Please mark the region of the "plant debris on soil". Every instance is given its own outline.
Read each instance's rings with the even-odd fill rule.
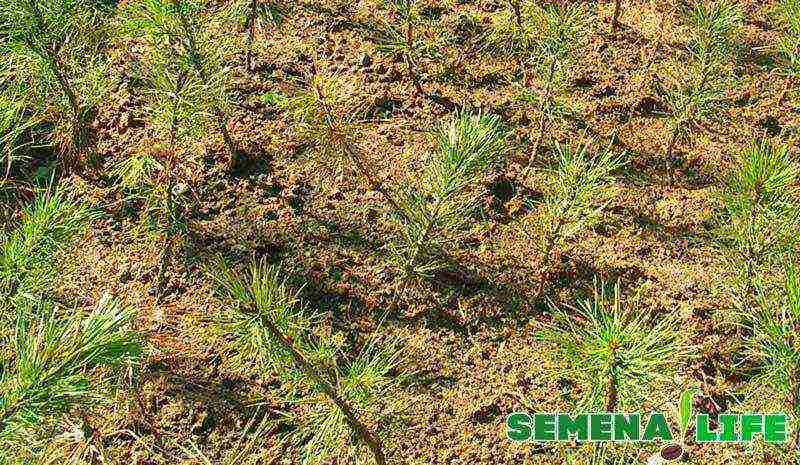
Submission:
[[[299,2],[278,24],[266,23],[256,33],[252,71],[238,52],[225,65],[234,74],[227,92],[233,103],[226,126],[243,152],[242,162],[231,172],[223,138],[210,131],[189,147],[194,162],[176,165],[187,200],[187,229],[175,246],[163,297],[157,291],[162,241],[142,231],[143,206],[129,199],[109,173],[127,158],[154,145],[145,105],[145,90],[137,78],[144,44],[136,37],[108,49],[114,85],[108,97],[100,102],[91,128],[96,154],[58,180],[74,197],[102,214],[58,259],[57,296],[77,296],[75,304],[91,308],[106,292],[137,312],[134,327],[146,337],[145,355],[111,405],[75,413],[92,427],[87,463],[142,464],[195,463],[184,448],[193,443],[212,463],[227,463],[256,411],[273,421],[261,435],[256,464],[294,464],[303,459],[299,446],[284,439],[305,406],[287,401],[284,376],[235,363],[230,335],[220,330],[216,319],[230,311],[208,275],[211,258],[221,255],[238,270],[257,260],[278,266],[302,304],[320,315],[319,329],[335,337],[344,354],[355,354],[374,333],[402,341],[399,390],[391,394],[404,405],[391,424],[379,425],[388,464],[539,464],[590,463],[594,444],[514,443],[506,437],[506,416],[514,411],[571,412],[586,389],[568,376],[541,333],[551,322],[553,311],[592,296],[597,283],[619,283],[625,307],[656,318],[673,314],[697,351],[689,358],[674,361],[677,374],[637,410],[670,413],[682,389],[700,387],[696,410],[715,414],[744,405],[734,394],[740,375],[728,369],[738,337],[719,315],[736,306],[723,283],[734,274],[711,238],[721,206],[719,194],[736,156],[756,138],[775,138],[789,145],[793,161],[800,110],[793,94],[779,101],[784,81],[769,52],[779,34],[770,16],[771,2],[739,0],[745,19],[740,40],[743,53],[723,117],[694,126],[677,141],[674,164],[667,171],[664,156],[671,132],[668,106],[652,85],[660,69],[675,66],[675,55],[688,41],[679,4],[645,0],[622,1],[619,31],[610,33],[613,2],[598,2],[594,29],[581,51],[563,97],[564,114],[552,120],[533,169],[549,174],[557,145],[587,144],[592,154],[607,149],[623,157],[624,167],[613,171],[612,197],[601,206],[600,219],[553,253],[554,266],[543,276],[535,247],[536,233],[526,221],[547,186],[528,181],[527,166],[539,132],[538,106],[519,96],[540,85],[503,52],[481,47],[496,15],[508,7],[505,2],[486,0],[428,1],[420,11],[419,40],[435,45],[436,55],[417,60],[420,95],[403,59],[380,51],[379,37],[388,12],[382,0]],[[461,110],[499,117],[508,149],[501,166],[480,179],[478,204],[449,250],[451,265],[408,285],[390,259],[389,238],[397,231],[384,197],[350,167],[319,156],[280,101],[295,96],[311,72],[338,76],[340,90],[366,122],[358,125],[358,144],[369,166],[386,185],[398,186],[416,182],[429,155],[437,149],[436,130]],[[763,445],[687,443],[681,461],[699,464],[787,463],[783,451]],[[607,445],[624,463],[644,463],[668,444]],[[54,160],[42,155],[12,174],[21,183]],[[246,30],[217,30],[217,34],[246,37]],[[543,278],[549,282],[545,296],[536,296]],[[78,443],[63,446],[64,456],[73,453]]]

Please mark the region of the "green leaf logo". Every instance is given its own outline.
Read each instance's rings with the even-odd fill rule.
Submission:
[[[679,419],[682,439],[684,438],[694,414],[693,398],[700,390],[696,388],[691,388],[686,390],[681,394],[679,406]]]

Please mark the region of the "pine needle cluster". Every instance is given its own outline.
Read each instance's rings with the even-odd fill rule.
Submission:
[[[734,270],[740,270],[729,285],[732,290],[738,307],[743,309],[753,304],[757,288],[765,284],[764,279],[769,277],[772,269],[792,256],[794,247],[797,243],[797,232],[800,225],[800,208],[796,200],[797,191],[795,185],[799,173],[797,164],[792,161],[787,146],[773,146],[767,139],[753,143],[738,155],[735,166],[729,175],[721,197],[723,208],[719,222],[718,237],[722,251]]]
[[[743,13],[738,3],[727,0],[718,0],[712,1],[698,0],[685,14],[685,21],[689,31],[689,38],[686,57],[681,57],[681,63],[673,63],[673,69],[666,70],[670,80],[664,83],[657,81],[657,90],[663,97],[670,110],[669,121],[671,132],[666,151],[667,170],[670,174],[675,161],[673,153],[678,140],[694,125],[718,116],[725,107],[725,89],[730,80],[738,54],[738,39],[743,23]]]
[[[544,340],[556,346],[555,358],[564,366],[566,376],[577,381],[583,393],[578,406],[581,411],[635,411],[640,410],[660,382],[670,383],[677,371],[676,361],[682,360],[689,352],[689,335],[684,333],[676,312],[658,318],[622,302],[618,282],[609,296],[606,286],[595,283],[595,292],[592,298],[579,301],[576,308],[554,309],[553,319],[548,328],[542,332]]]
[[[32,304],[34,308],[19,308],[8,350],[2,356],[3,371],[0,377],[0,460],[7,461],[14,457],[21,459],[32,459],[52,438],[59,419],[76,408],[86,409],[106,401],[114,380],[112,368],[118,368],[135,361],[141,352],[140,336],[129,328],[133,314],[105,296],[91,313],[85,315],[78,310],[69,312],[67,318],[54,306],[42,300]]]
[[[147,44],[138,70],[146,84],[148,118],[152,125],[153,139],[161,143],[168,156],[176,156],[187,151],[187,147],[208,131],[215,131],[221,134],[229,156],[228,169],[238,167],[240,151],[229,132],[227,113],[231,104],[226,89],[232,72],[225,63],[234,48],[229,39],[216,33],[225,16],[209,9],[203,0],[141,0],[130,4],[125,13],[124,28],[131,36],[143,38]]]
[[[421,11],[424,6],[423,2],[416,0],[384,0],[384,6],[388,8],[388,12],[392,20],[382,22],[375,40],[378,45],[378,51],[387,55],[401,58],[405,64],[409,78],[414,83],[416,94],[425,95],[421,81],[421,60],[428,58],[441,58],[435,45],[427,42],[420,30],[423,25]]]
[[[112,11],[98,3],[51,0],[9,0],[0,4],[0,62],[0,87],[7,97],[22,103],[34,121],[39,120],[47,121],[55,126],[52,139],[63,153],[83,148],[88,141],[87,126],[95,105],[106,96],[107,84],[104,45],[111,35]]]
[[[752,300],[752,305],[741,310],[739,317],[747,337],[732,367],[749,381],[742,386],[745,396],[755,403],[759,409],[782,411],[792,415],[795,422],[800,416],[800,341],[797,335],[797,330],[800,324],[800,287],[796,265],[790,262],[784,266],[784,279],[778,286],[768,287],[759,285],[757,289],[757,297]],[[790,451],[800,450],[800,429],[794,428]]]
[[[542,184],[545,193],[541,202],[531,202],[530,206],[532,213],[522,223],[525,232],[533,244],[534,256],[539,257],[539,268],[542,275],[538,294],[541,296],[552,272],[554,251],[559,251],[559,255],[567,252],[569,241],[599,221],[603,209],[615,192],[611,184],[611,173],[622,166],[621,158],[608,150],[594,156],[590,154],[588,145],[578,145],[558,144],[555,151],[558,164],[554,169],[544,172]]]
[[[307,152],[313,161],[325,167],[331,172],[345,168],[357,170],[359,175],[371,176],[360,170],[364,163],[357,145],[360,133],[364,125],[360,110],[353,98],[355,90],[354,83],[338,75],[314,74],[307,77],[304,83],[289,97],[279,100],[278,104],[296,124],[295,127],[300,137],[309,146]]]
[[[64,191],[56,190],[42,194],[35,198],[32,204],[23,209],[18,222],[12,230],[0,231],[0,310],[3,322],[10,323],[16,316],[16,306],[23,306],[30,296],[35,296],[47,289],[56,275],[56,263],[57,253],[84,228],[86,223],[94,215],[83,206],[68,199]]]
[[[68,200],[61,190],[38,196],[32,204],[24,210],[18,225],[0,236],[0,316],[3,327],[0,333],[3,348],[0,354],[0,463],[27,463],[37,460],[57,433],[60,420],[75,409],[85,410],[106,401],[114,380],[114,369],[134,362],[141,351],[141,337],[129,328],[133,313],[119,305],[105,295],[91,312],[85,313],[79,308],[62,309],[53,296],[52,283],[59,269],[55,264],[56,255],[82,228],[91,215],[87,209]]]
[[[537,81],[538,87],[534,94],[540,116],[537,141],[531,152],[529,166],[534,162],[543,143],[550,124],[556,115],[558,98],[563,95],[575,76],[575,66],[578,61],[580,51],[587,44],[594,20],[594,11],[580,3],[553,3],[531,9],[530,29],[535,32],[529,61],[525,64],[526,70],[530,70]]]
[[[280,374],[292,387],[287,400],[299,406],[299,411],[286,412],[286,418],[297,426],[289,435],[289,440],[302,450],[304,463],[323,463],[327,460],[337,459],[359,464],[364,458],[364,445],[378,465],[385,464],[381,438],[376,434],[380,425],[387,425],[403,408],[397,397],[399,378],[393,375],[400,362],[400,348],[396,341],[369,338],[355,355],[343,354],[341,345],[321,330],[317,316],[306,311],[277,268],[262,261],[254,263],[246,274],[236,273],[221,259],[217,259],[209,269],[223,297],[230,303],[231,307],[220,313],[220,328],[234,340],[235,360],[268,374]]]
[[[777,405],[770,406],[777,409],[787,408],[795,416],[800,415],[800,400],[797,396],[800,388],[800,341],[797,336],[797,329],[800,324],[800,285],[795,264],[788,264],[784,271],[785,278],[781,286],[773,292],[760,289],[757,307],[740,316],[752,332],[749,343],[745,347],[745,354],[756,370],[752,385],[774,390],[776,395],[766,397],[778,400]]]
[[[390,248],[396,264],[403,272],[406,277],[428,276],[446,264],[442,256],[448,245],[453,243],[457,235],[467,224],[480,196],[480,182],[487,173],[501,162],[506,150],[503,128],[498,117],[484,114],[472,114],[466,111],[457,115],[441,126],[437,134],[438,150],[429,157],[417,183],[398,190],[396,194],[401,210],[394,216],[398,233]]]
[[[726,286],[734,306],[731,316],[743,338],[730,364],[730,369],[747,381],[739,386],[761,408],[783,410],[797,418],[800,414],[800,346],[796,336],[800,317],[800,288],[796,266],[800,208],[798,204],[796,183],[800,172],[786,145],[775,145],[764,139],[755,141],[738,156],[720,198],[723,207],[719,220],[718,236],[720,249],[734,274],[727,279]],[[795,428],[792,442],[795,450],[800,449],[800,429]]]

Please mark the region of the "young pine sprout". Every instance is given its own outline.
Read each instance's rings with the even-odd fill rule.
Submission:
[[[694,59],[702,66],[701,71],[714,72],[710,68],[718,67],[728,60],[735,57],[739,46],[737,42],[743,23],[743,12],[737,3],[730,0],[698,0],[688,12],[686,18],[687,25],[690,29],[690,40],[688,44],[688,48]]]
[[[387,22],[376,41],[379,43],[378,51],[393,56],[401,56],[406,65],[409,76],[413,83],[417,94],[425,95],[420,79],[419,66],[419,60],[426,56],[435,57],[434,50],[416,35],[420,24],[420,10],[421,6],[419,0],[385,0],[390,9],[390,15],[394,18],[394,22]]]
[[[0,171],[4,180],[10,176],[14,164],[24,158],[20,153],[25,146],[31,143],[23,140],[24,134],[39,123],[35,118],[27,116],[23,102],[14,95],[10,96],[0,93]]]
[[[87,316],[79,311],[66,312],[72,316],[66,317],[45,301],[36,302],[35,308],[18,308],[17,318],[12,329],[14,333],[2,355],[3,372],[0,376],[0,462],[5,463],[30,463],[52,437],[59,420],[77,408],[86,408],[105,401],[114,377],[114,369],[136,361],[141,352],[140,335],[128,328],[133,313],[121,307],[106,295]]]
[[[558,144],[556,148],[558,166],[548,174],[545,183],[545,193],[542,203],[531,205],[533,212],[525,221],[524,229],[535,245],[536,254],[540,259],[539,268],[542,276],[536,298],[542,297],[553,269],[553,252],[557,250],[563,253],[569,241],[598,221],[602,210],[613,194],[613,190],[610,184],[612,172],[622,165],[620,158],[613,155],[608,149],[594,158],[589,155],[587,145],[570,146]]]
[[[279,373],[294,379],[304,394],[299,402],[308,407],[303,414],[292,418],[297,424],[292,440],[303,449],[304,462],[324,462],[330,458],[347,457],[351,459],[348,463],[356,463],[361,445],[366,445],[377,465],[386,464],[382,440],[375,434],[376,425],[395,411],[394,390],[398,381],[389,375],[398,363],[399,351],[395,344],[385,342],[380,349],[372,339],[359,354],[346,362],[340,363],[331,344],[313,334],[315,317],[304,312],[295,293],[290,292],[278,269],[267,265],[263,261],[253,264],[247,277],[233,272],[220,258],[209,271],[215,278],[224,297],[232,301],[233,310],[224,312],[221,322],[223,330],[234,336],[238,360],[256,364],[259,369]],[[342,445],[343,431],[352,431],[346,443]]]
[[[82,148],[86,144],[89,119],[94,106],[105,94],[103,42],[107,39],[112,11],[104,8],[102,3],[52,0],[5,0],[0,5],[0,81],[25,85],[25,92],[15,93],[27,110],[37,119],[55,124],[55,139],[64,153]]]
[[[530,65],[538,83],[536,99],[540,117],[537,140],[530,155],[529,168],[533,163],[548,131],[549,123],[554,119],[556,108],[556,98],[563,92],[573,76],[575,62],[579,52],[586,44],[592,22],[592,14],[582,3],[556,3],[532,8],[531,28],[535,36]]]
[[[778,101],[779,105],[783,102],[787,94],[791,89],[795,80],[800,72],[800,0],[780,0],[775,7],[775,17],[782,30],[783,35],[777,39],[776,49],[780,58],[780,63],[782,70],[785,75],[785,82]]]
[[[800,283],[795,265],[790,262],[785,268],[785,280],[782,287],[773,292],[763,292],[756,307],[747,309],[742,317],[749,329],[750,336],[745,348],[745,358],[755,369],[755,376],[750,383],[754,390],[753,395],[766,410],[780,410],[784,408],[793,415],[796,422],[800,415],[800,342],[797,331],[800,326]],[[794,428],[793,445],[794,449],[800,449],[800,428]],[[764,400],[777,400],[776,405],[763,405]]]
[[[391,191],[380,178],[357,142],[364,122],[356,116],[360,113],[353,103],[353,85],[340,77],[318,74],[314,74],[307,79],[307,85],[289,98],[280,101],[279,104],[297,124],[297,129],[300,135],[310,146],[309,152],[316,162],[326,165],[328,169],[352,168],[356,174],[367,182],[369,188],[380,193],[395,213],[403,215],[403,210]]]
[[[743,23],[743,14],[737,3],[727,0],[719,0],[709,2],[698,0],[686,15],[686,21],[690,31],[690,37],[688,45],[688,63],[682,57],[669,72],[671,82],[666,85],[657,82],[661,94],[670,110],[669,123],[671,131],[666,150],[667,171],[671,177],[674,162],[674,149],[680,137],[693,125],[715,116],[721,111],[726,84],[732,71],[731,64],[735,61],[737,53],[737,39]]]
[[[14,309],[29,295],[36,295],[45,290],[54,277],[55,259],[58,252],[83,229],[87,221],[93,216],[88,209],[67,199],[63,191],[57,190],[38,195],[32,203],[23,210],[20,221],[14,228],[7,231],[0,230],[0,321],[10,324],[16,316]],[[0,335],[5,335],[4,330],[0,328]]]
[[[212,25],[219,20],[218,16],[206,10],[203,0],[140,0],[130,4],[127,11],[126,26],[131,33],[145,38],[148,46],[140,69],[150,87],[149,92],[150,99],[149,104],[150,114],[162,139],[172,144],[183,141],[190,136],[198,137],[214,126],[221,134],[229,155],[228,170],[236,169],[240,163],[240,152],[228,129],[228,117],[227,108],[231,106],[225,90],[230,73],[225,63],[227,51],[233,49],[226,41],[229,37],[215,33]]]
[[[227,129],[227,117],[223,109],[228,105],[225,88],[229,73],[223,62],[226,43],[212,33],[209,26],[217,18],[203,9],[204,3],[184,0],[141,0],[128,6],[126,21],[128,30],[145,38],[148,46],[143,52],[141,71],[147,86],[144,92],[146,99],[145,109],[150,125],[152,138],[147,147],[117,167],[115,173],[123,181],[123,186],[145,202],[147,215],[157,234],[163,237],[156,286],[156,295],[159,300],[163,297],[167,283],[166,272],[171,263],[176,244],[187,229],[182,202],[188,189],[187,182],[180,182],[190,177],[189,168],[197,163],[194,159],[194,145],[214,126],[221,132],[231,157],[228,169],[234,169],[238,162],[238,151]]]
[[[295,123],[296,130],[303,141],[309,144],[309,155],[313,156],[316,162],[323,164],[329,169],[335,169],[346,163],[352,163],[357,171],[363,163],[359,158],[361,154],[356,145],[362,122],[358,117],[358,109],[355,105],[353,95],[355,88],[353,83],[338,75],[313,74],[306,79],[306,83],[291,96],[277,101],[278,106],[282,108]]]
[[[179,239],[188,229],[183,202],[189,185],[178,181],[189,176],[187,170],[194,164],[190,141],[201,135],[203,126],[201,122],[206,117],[197,106],[197,101],[202,100],[205,87],[196,76],[185,73],[173,76],[163,62],[160,66],[154,66],[151,70],[154,88],[149,93],[150,98],[146,108],[157,143],[128,158],[115,168],[113,173],[118,177],[129,198],[141,200],[145,206],[144,218],[152,231],[163,237],[156,284],[156,298],[161,300],[167,283],[166,272],[171,262],[174,248]]]
[[[397,369],[401,358],[401,348],[394,340],[378,340],[374,335],[366,342],[366,346],[350,361],[342,366],[336,364],[331,367],[335,386],[343,399],[347,399],[353,407],[376,432],[381,432],[379,426],[395,423],[407,405],[397,395],[400,379],[392,376]],[[361,448],[349,447],[341,448],[342,432],[346,431],[350,422],[344,410],[338,408],[322,395],[318,394],[301,400],[302,409],[299,415],[290,416],[299,427],[293,437],[296,446],[302,449],[305,463],[318,463],[335,458],[341,463],[368,463],[369,459]],[[348,440],[354,445],[362,442],[356,429]],[[381,464],[383,459],[373,454],[376,463]],[[383,439],[375,439],[382,444]]]
[[[613,295],[607,295],[604,286],[596,286],[593,298],[579,302],[577,308],[555,309],[554,317],[548,328],[543,332],[544,340],[556,346],[554,358],[564,364],[565,376],[576,380],[584,394],[579,406],[580,411],[635,411],[641,409],[642,405],[658,387],[660,382],[671,382],[676,372],[676,364],[689,354],[688,340],[675,311],[658,319],[640,309],[627,306],[621,301],[619,282],[614,286]]]
[[[507,7],[491,15],[491,28],[486,38],[487,42],[496,53],[513,56],[516,60],[517,68],[521,67],[522,58],[531,52],[537,33],[533,26],[531,9],[536,7],[520,0],[507,0]]]
[[[232,308],[221,312],[219,323],[222,330],[233,336],[235,352],[233,359],[233,364],[246,371],[256,369],[266,374],[293,372],[295,363],[291,353],[283,346],[281,338],[274,338],[262,319],[271,323],[300,350],[308,352],[311,347],[310,341],[306,339],[311,333],[318,317],[301,306],[297,293],[290,292],[285,281],[281,279],[279,269],[268,265],[262,261],[252,263],[246,275],[242,276],[232,270],[222,258],[215,258],[208,271],[215,279],[221,295],[233,302]],[[320,349],[320,355],[309,358],[320,358],[325,348],[320,346],[313,349]]]
[[[293,1],[259,0],[235,0],[228,5],[227,15],[242,26],[246,33],[245,54],[245,62],[247,71],[253,71],[254,67],[253,62],[254,46],[257,30],[270,24],[275,25],[280,25],[291,12],[293,7]]]
[[[732,286],[741,311],[751,306],[756,295],[756,289],[763,276],[776,265],[785,261],[797,243],[797,232],[800,225],[800,208],[795,199],[797,193],[795,185],[799,174],[797,164],[792,161],[787,146],[773,146],[766,140],[755,142],[741,153],[721,195],[722,211],[719,220],[718,238],[734,270],[741,270],[734,278]]]
[[[505,151],[504,134],[498,117],[494,116],[462,112],[443,125],[437,133],[438,150],[430,156],[418,183],[399,190],[397,194],[403,214],[396,217],[398,236],[390,246],[399,267],[406,276],[426,276],[442,266],[441,255],[456,234],[469,220],[470,213],[476,205],[482,178],[491,168],[500,162]]]

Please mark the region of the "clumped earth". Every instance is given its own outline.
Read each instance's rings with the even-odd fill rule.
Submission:
[[[674,183],[663,167],[669,134],[665,106],[653,89],[654,70],[686,41],[678,10],[671,2],[623,1],[620,32],[609,34],[613,1],[598,4],[597,27],[577,62],[579,78],[570,83],[566,94],[575,111],[550,125],[542,153],[549,154],[556,143],[582,142],[624,153],[625,167],[615,173],[614,194],[597,225],[573,239],[568,254],[561,255],[546,300],[533,299],[541,276],[519,220],[530,210],[523,198],[537,195],[536,188],[525,185],[523,172],[538,134],[536,107],[517,98],[523,86],[513,59],[486,52],[467,54],[457,39],[437,44],[442,56],[417,63],[425,95],[417,94],[404,62],[381,54],[370,39],[369,18],[381,11],[375,0],[344,4],[333,2],[310,3],[294,9],[281,24],[258,31],[253,72],[246,71],[242,55],[233,63],[235,107],[227,126],[247,154],[247,161],[233,175],[224,171],[225,148],[214,134],[194,148],[207,165],[201,178],[188,181],[196,202],[188,231],[168,272],[167,293],[159,304],[155,292],[160,243],[142,239],[138,215],[104,173],[146,143],[148,131],[128,51],[113,50],[114,72],[121,77],[92,124],[99,155],[64,181],[89,205],[106,213],[63,256],[59,292],[81,296],[89,306],[107,292],[138,311],[135,326],[147,336],[147,354],[135,376],[136,389],[122,390],[113,408],[90,412],[95,435],[102,437],[103,463],[157,464],[188,460],[179,445],[191,440],[211,460],[220,460],[235,446],[257,403],[278,419],[282,410],[296,408],[280,401],[280,377],[243,372],[232,365],[225,337],[214,325],[214,316],[224,308],[204,270],[209,257],[220,253],[241,265],[256,257],[279,265],[306,305],[319,311],[329,329],[355,345],[376,330],[403,340],[402,372],[411,374],[398,395],[405,403],[404,415],[384,440],[389,463],[424,464],[587,463],[594,446],[514,444],[505,437],[505,416],[515,410],[566,411],[582,389],[563,376],[538,333],[548,323],[551,306],[561,307],[591,293],[596,280],[620,283],[625,304],[654,315],[678,314],[683,329],[701,349],[695,358],[676,360],[679,375],[652,396],[642,410],[669,411],[683,387],[698,386],[715,401],[698,400],[699,410],[726,408],[733,403],[725,373],[717,367],[730,348],[730,334],[713,315],[733,305],[720,282],[732,272],[708,239],[720,204],[716,194],[735,154],[759,136],[794,136],[799,114],[792,97],[779,102],[782,82],[766,48],[777,39],[764,2],[739,1],[745,13],[743,64],[729,93],[731,105],[722,121],[693,128],[678,144]],[[327,169],[310,157],[288,114],[266,96],[290,96],[312,63],[318,69],[338,74],[353,85],[351,98],[372,118],[359,140],[380,178],[394,183],[412,177],[421,158],[436,147],[430,134],[459,107],[498,115],[508,130],[509,151],[504,168],[481,181],[485,191],[472,226],[455,253],[460,266],[401,293],[395,269],[388,264],[385,240],[392,232],[381,196],[347,170]],[[502,1],[433,2],[424,10],[422,35],[437,31],[468,42],[488,29],[492,13],[507,7]],[[753,446],[688,444],[686,463],[783,463],[780,455]],[[277,421],[260,446],[261,463],[298,463],[300,452],[280,439],[287,425]],[[657,443],[627,447],[629,463],[642,463],[660,450]]]

